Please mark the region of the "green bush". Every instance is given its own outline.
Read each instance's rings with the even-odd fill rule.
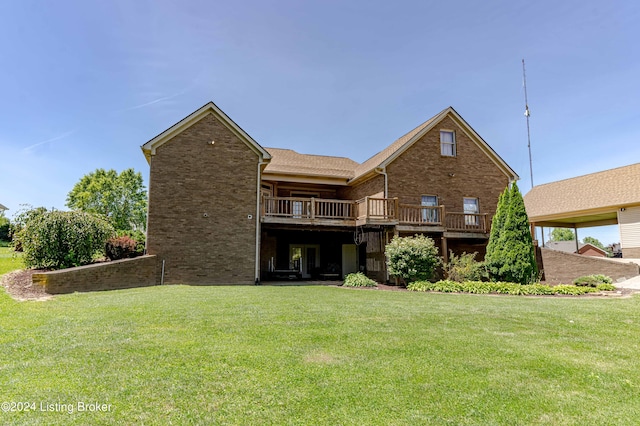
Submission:
[[[425,280],[431,278],[436,268],[441,262],[438,256],[438,250],[432,239],[420,234],[413,237],[394,237],[390,243],[386,245],[385,252],[389,273],[394,276],[403,278],[407,282],[418,280]]]
[[[580,277],[573,280],[573,285],[579,286],[596,287],[601,284],[612,284],[613,280],[609,277],[602,274],[594,274]]]
[[[10,241],[10,229],[11,227],[9,219],[3,216],[0,216],[0,241]]]
[[[605,283],[597,285],[596,290],[599,291],[615,291],[616,289],[616,287],[612,284]]]
[[[444,269],[447,279],[460,282],[467,281],[482,281],[488,279],[488,272],[483,262],[479,262],[474,259],[478,252],[470,253],[465,252],[461,255],[457,256],[452,252],[450,252],[449,262],[444,264]]]
[[[104,255],[105,241],[116,233],[114,229],[105,218],[96,215],[80,212],[46,211],[29,215],[19,233],[18,238],[24,253],[24,262],[27,267],[38,268],[59,269],[91,263],[96,255]]]
[[[515,295],[552,295],[556,294],[565,295],[580,295],[600,291],[608,291],[615,290],[614,286],[610,284],[601,284],[598,288],[588,287],[582,287],[571,285],[563,285],[551,286],[543,284],[535,284],[523,285],[518,283],[498,282],[487,282],[473,281],[457,282],[449,280],[442,280],[434,283],[427,281],[417,281],[410,283],[407,287],[408,290],[415,291],[456,292],[470,293],[477,294],[487,294],[491,293]]]
[[[376,287],[377,283],[369,278],[361,272],[353,273],[346,276],[344,281],[343,286],[350,287]]]

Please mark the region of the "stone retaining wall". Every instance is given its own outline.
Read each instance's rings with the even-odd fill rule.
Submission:
[[[44,286],[46,292],[50,294],[64,294],[68,293],[120,289],[160,285],[160,279],[159,262],[155,255],[148,255],[130,259],[126,259],[77,267],[60,270],[33,274],[32,283]]]
[[[544,279],[547,283],[554,284],[560,283],[571,284],[574,279],[584,275],[599,274],[603,274],[612,278],[614,282],[620,281],[631,278],[640,274],[640,266],[634,263],[625,263],[603,258],[599,258],[563,252],[546,248],[540,248],[543,263],[541,267],[544,271]]]

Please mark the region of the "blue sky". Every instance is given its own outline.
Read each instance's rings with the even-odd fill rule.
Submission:
[[[98,168],[121,170],[132,167],[148,178],[148,167],[139,146],[212,99],[262,146],[290,148],[305,153],[347,156],[361,162],[451,104],[521,177],[520,186],[524,193],[530,189],[521,61],[526,60],[535,184],[640,162],[640,57],[637,44],[640,33],[640,2],[553,1],[271,1],[61,1],[52,2],[23,0],[0,2],[0,151],[2,155],[0,202],[10,208],[9,217],[25,203],[63,209],[67,193],[82,176]],[[620,240],[615,227],[582,231],[607,243]]]

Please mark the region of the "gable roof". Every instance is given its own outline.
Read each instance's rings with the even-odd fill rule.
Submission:
[[[545,243],[545,247],[553,250],[560,251],[568,253],[575,253],[582,254],[589,249],[596,251],[606,256],[607,252],[594,245],[590,243],[579,243],[578,245],[579,249],[576,251],[576,240],[570,240],[568,241],[550,241]]]
[[[484,151],[510,180],[518,180],[519,176],[507,164],[475,131],[457,112],[454,108],[450,106],[423,123],[398,139],[386,148],[373,156],[356,168],[354,181],[368,174],[376,169],[385,167],[397,158],[428,132],[432,129],[447,116],[453,119],[456,123],[479,148]]]
[[[349,179],[354,176],[354,171],[358,163],[348,158],[344,157],[302,154],[290,149],[270,148],[265,149],[271,154],[272,159],[265,169],[263,173],[268,174],[276,174],[309,175],[325,177]]]
[[[619,208],[632,205],[640,205],[640,163],[621,167],[576,177],[536,186],[524,196],[527,213],[531,221],[553,219],[572,216],[584,212],[603,210],[615,212]]]
[[[9,210],[7,207],[1,204],[0,205],[0,211],[4,211]]]
[[[265,160],[271,160],[270,154],[253,139],[218,107],[213,102],[209,102],[172,126],[141,146],[141,148],[148,162],[150,162],[150,157],[155,154],[156,149],[187,128],[199,121],[207,115],[212,114],[217,118],[232,132],[243,142],[258,155]]]

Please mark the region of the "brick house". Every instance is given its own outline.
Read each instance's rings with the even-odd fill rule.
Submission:
[[[434,239],[445,257],[448,252],[477,251],[483,257],[499,194],[518,176],[452,107],[446,108],[361,164],[347,158],[300,154],[290,149],[263,148],[213,103],[209,103],[143,145],[142,149],[150,165],[147,250],[163,262],[163,282],[168,283],[213,284],[246,284],[268,278],[337,278],[359,270],[380,281],[387,279],[383,246],[395,235],[425,234]]]

